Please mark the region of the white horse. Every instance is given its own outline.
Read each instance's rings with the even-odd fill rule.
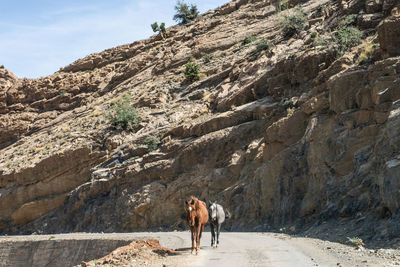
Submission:
[[[230,217],[230,215],[228,211],[225,212],[222,206],[214,202],[209,201],[209,208],[208,206],[210,223],[212,237],[211,242],[211,246],[214,247],[212,246],[218,247],[219,243],[219,237],[220,233],[221,225],[225,220],[225,219]]]

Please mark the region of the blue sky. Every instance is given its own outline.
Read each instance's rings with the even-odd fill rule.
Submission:
[[[156,21],[165,22],[168,27],[176,23],[172,19],[175,12],[174,7],[177,1],[161,0],[71,0],[66,1],[54,0],[0,0],[0,63],[19,77],[35,78],[51,74],[76,60],[94,52],[99,52],[105,49],[147,38],[153,34],[150,24]],[[192,0],[187,2],[197,5],[201,13],[220,6],[230,0]]]

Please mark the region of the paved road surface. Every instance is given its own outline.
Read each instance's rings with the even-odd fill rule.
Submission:
[[[330,266],[350,267],[381,266],[400,266],[400,253],[396,250],[384,252],[389,256],[382,257],[373,251],[358,251],[353,248],[336,243],[314,239],[304,238],[292,238],[284,234],[264,233],[244,233],[222,232],[220,238],[220,245],[217,249],[210,246],[211,232],[205,232],[201,241],[201,250],[199,255],[191,255],[191,246],[190,231],[185,232],[134,233],[97,234],[75,233],[62,235],[40,236],[36,235],[24,236],[0,236],[0,243],[7,242],[51,240],[55,241],[70,240],[101,240],[105,239],[114,240],[135,240],[153,238],[160,240],[161,245],[167,247],[175,249],[181,252],[178,256],[172,256],[165,259],[167,266],[191,267],[236,266],[291,267]]]
[[[265,235],[254,233],[226,233],[221,236],[221,244],[217,249],[209,247],[204,248],[200,256],[199,260],[194,263],[193,266],[255,266],[265,267],[268,266],[286,267],[301,266],[314,266],[315,263],[310,256],[305,254],[297,248],[280,239]]]
[[[143,238],[152,237],[160,240],[161,245],[182,251],[187,260],[183,261],[188,263],[187,258],[190,257],[190,267],[237,266],[283,267],[336,266],[339,260],[325,253],[320,248],[294,241],[289,238],[285,238],[281,235],[257,233],[232,233],[222,232],[220,238],[220,245],[217,249],[210,246],[211,236],[210,232],[204,232],[201,242],[201,250],[198,256],[190,255],[191,245],[190,232],[171,232],[167,233],[139,233],[131,234],[137,238]]]

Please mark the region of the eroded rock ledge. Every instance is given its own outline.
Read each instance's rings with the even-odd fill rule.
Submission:
[[[219,201],[230,210],[233,216],[224,227],[229,229],[259,231],[284,228],[295,232],[322,228],[330,222],[348,221],[348,232],[362,237],[380,239],[398,237],[398,190],[400,150],[400,61],[396,31],[400,26],[397,13],[389,14],[396,4],[389,1],[290,1],[308,12],[309,27],[290,39],[285,39],[276,23],[281,15],[289,13],[291,9],[277,13],[274,1],[241,1],[232,2],[206,14],[187,26],[175,26],[168,29],[165,40],[156,35],[147,40],[114,48],[80,59],[51,76],[35,80],[19,79],[0,69],[0,149],[0,233],[53,233],[71,231],[134,231],[185,227],[181,204],[186,197],[192,195]],[[335,30],[339,22],[352,14],[358,15],[353,24],[364,30],[363,43],[341,55],[328,47],[313,45],[312,34]],[[138,132],[116,132],[111,130],[105,118],[111,102],[125,95],[131,98],[142,118]],[[201,66],[201,80],[189,85],[181,74],[191,54]],[[273,45],[269,51],[256,52],[256,43],[243,44],[243,39],[252,35],[270,41]],[[149,152],[142,142],[148,136],[157,136],[162,140],[156,151]],[[373,52],[368,60],[361,61],[359,56],[372,47]]]

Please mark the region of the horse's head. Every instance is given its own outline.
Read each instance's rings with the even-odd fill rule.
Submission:
[[[217,219],[217,209],[216,202],[213,202],[209,201],[209,205],[208,209],[209,211],[209,215],[211,222],[215,222]]]
[[[191,200],[187,201],[186,199],[184,206],[185,206],[186,216],[186,218],[190,227],[194,227],[195,226],[196,210],[196,198],[195,200],[192,196]]]

